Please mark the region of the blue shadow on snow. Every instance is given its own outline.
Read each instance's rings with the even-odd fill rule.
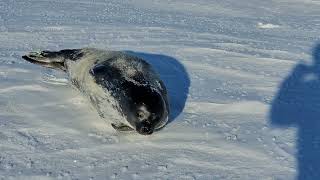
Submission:
[[[280,127],[285,127],[292,126],[297,127],[298,131],[297,138],[297,152],[296,156],[297,160],[297,172],[298,174],[296,179],[301,180],[315,180],[320,179],[320,43],[313,49],[313,64],[309,65],[303,64],[301,63],[295,66],[292,72],[282,83],[278,92],[273,101],[270,113],[270,118],[271,124]]]
[[[151,64],[155,71],[159,74],[167,89],[169,98],[170,114],[169,119],[169,123],[173,121],[184,109],[187,98],[189,92],[190,82],[189,76],[185,68],[179,61],[172,57],[164,55],[130,51],[126,51],[126,52],[141,58],[145,60],[150,64]]]

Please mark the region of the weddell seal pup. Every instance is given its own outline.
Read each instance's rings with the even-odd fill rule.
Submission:
[[[90,48],[82,49],[67,49],[59,51],[50,51],[32,52],[26,55],[22,56],[22,58],[32,63],[41,65],[46,67],[63,70],[68,73],[72,85],[81,91],[80,92],[88,98],[103,119],[107,119],[111,124],[113,128],[119,131],[127,131],[134,130],[143,135],[148,135],[165,126],[168,121],[169,109],[167,93],[166,88],[158,75],[147,62],[142,59],[121,51],[109,51]]]

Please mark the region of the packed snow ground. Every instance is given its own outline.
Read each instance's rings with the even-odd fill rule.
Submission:
[[[0,0],[0,179],[199,179],[320,179],[320,160],[318,156],[320,144],[319,118],[320,93],[319,76],[320,49],[317,45],[320,31],[320,2],[313,0],[283,0],[279,1],[237,0],[188,0],[184,1],[172,0],[77,0]],[[130,51],[149,60],[162,76],[169,90],[173,120],[166,128],[149,136],[142,136],[135,133],[116,133],[106,121],[102,120],[77,90],[71,88],[64,73],[37,66],[21,60],[21,56],[30,51],[41,50],[54,50],[84,47]]]

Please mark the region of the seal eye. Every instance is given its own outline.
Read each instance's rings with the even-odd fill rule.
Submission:
[[[136,118],[141,121],[144,120],[148,119],[151,114],[147,109],[145,106],[141,106],[137,109],[136,110]]]
[[[144,113],[142,111],[138,111],[137,113],[137,117],[140,119],[142,119],[144,117]]]

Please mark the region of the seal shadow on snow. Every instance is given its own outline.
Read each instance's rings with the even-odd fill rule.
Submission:
[[[169,123],[175,120],[179,114],[183,111],[187,98],[189,91],[190,83],[190,79],[188,74],[184,66],[176,59],[172,57],[164,55],[158,54],[153,54],[141,52],[124,51],[128,53],[136,56],[142,58],[148,62],[160,76],[166,87],[168,92],[169,104],[170,108]]]
[[[297,64],[291,73],[282,83],[279,88],[278,92],[273,101],[270,113],[270,117],[271,125],[278,127],[287,127],[292,126],[297,127],[298,132],[296,141],[297,177],[298,180],[320,179],[320,44],[315,46],[313,53],[313,62],[310,66],[302,63]]]

